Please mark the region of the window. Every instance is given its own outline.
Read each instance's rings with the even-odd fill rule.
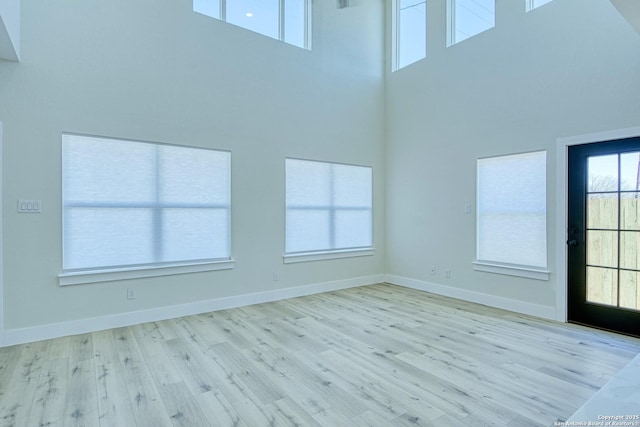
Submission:
[[[230,152],[70,134],[63,134],[63,269],[65,273],[92,270],[116,269],[184,263],[230,260]]]
[[[548,3],[552,1],[553,0],[526,0],[526,11],[528,12],[532,10]]]
[[[477,163],[477,258],[476,265],[481,267],[476,269],[485,271],[482,266],[502,266],[507,269],[518,270],[533,274],[534,278],[548,279],[548,273],[542,271],[547,268],[546,211],[546,151],[479,159]]]
[[[244,28],[299,47],[308,49],[311,45],[308,41],[310,9],[311,0],[193,0],[193,10],[197,12]]]
[[[448,23],[447,46],[453,45],[485,31],[495,26],[495,0],[448,0]]]
[[[287,255],[371,249],[372,245],[372,169],[368,167],[292,159],[286,159],[286,246],[285,251]]]
[[[394,5],[394,22],[395,28],[394,35],[395,39],[394,44],[394,71],[404,67],[426,57],[426,0],[395,0]]]

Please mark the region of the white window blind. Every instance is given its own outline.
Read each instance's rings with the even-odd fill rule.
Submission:
[[[370,248],[372,244],[372,169],[368,167],[292,159],[286,159],[286,253],[290,254],[348,249]]]
[[[63,271],[76,271],[199,261],[230,259],[230,153],[220,151],[70,134],[63,134]]]
[[[479,261],[509,264],[540,268],[547,268],[546,211],[546,151],[479,159],[477,165],[477,257]]]

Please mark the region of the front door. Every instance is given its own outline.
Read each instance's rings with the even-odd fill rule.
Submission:
[[[640,336],[640,137],[573,146],[568,151],[568,321],[633,335]]]

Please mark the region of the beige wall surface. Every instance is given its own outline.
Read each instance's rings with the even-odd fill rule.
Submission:
[[[4,125],[4,289],[5,329],[14,329],[158,308],[232,296],[382,274],[384,262],[384,176],[383,43],[384,9],[382,1],[351,1],[352,8],[337,10],[335,2],[313,1],[313,50],[307,51],[193,12],[190,1],[22,0],[22,62],[0,62],[0,120]],[[60,287],[57,276],[62,267],[61,132],[69,132],[230,150],[232,154],[232,255],[236,262],[234,270]],[[376,255],[366,257],[283,265],[284,241],[284,160],[287,156],[373,166]],[[42,199],[42,214],[17,214],[17,199]],[[128,302],[125,289],[136,288],[137,299]]]

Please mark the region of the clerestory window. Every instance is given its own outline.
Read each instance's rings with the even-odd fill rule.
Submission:
[[[310,49],[309,25],[311,13],[311,0],[193,0],[193,10],[197,12],[241,27],[301,48]]]

